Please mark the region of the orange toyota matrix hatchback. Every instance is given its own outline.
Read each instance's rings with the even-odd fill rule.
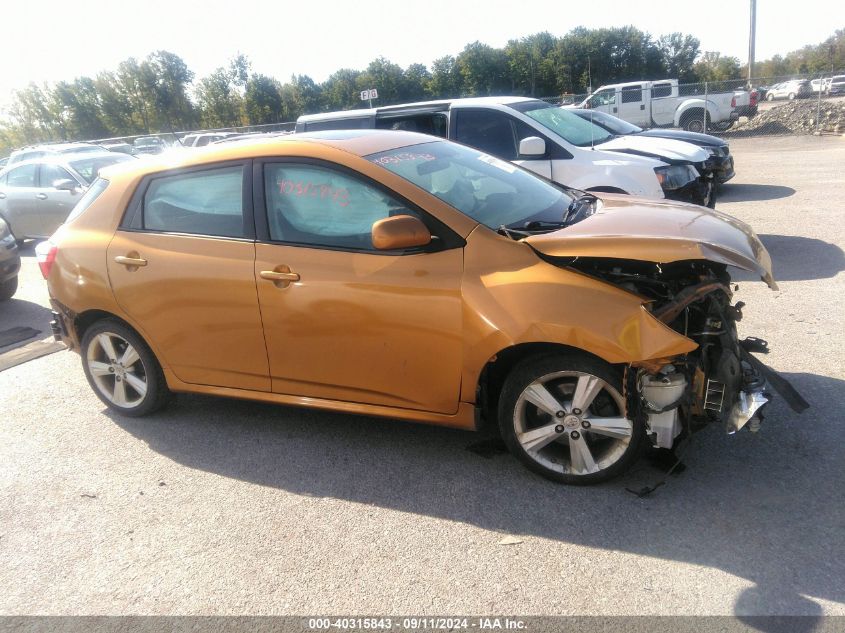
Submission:
[[[742,304],[733,305],[728,266],[751,270],[774,289],[769,255],[749,226],[703,207],[567,190],[477,150],[412,132],[334,131],[227,143],[195,153],[174,155],[107,168],[82,198],[66,222],[37,252],[55,309],[54,333],[81,355],[84,372],[95,394],[113,411],[136,417],[164,406],[172,392],[190,392],[412,420],[469,429],[495,420],[511,452],[537,473],[567,483],[593,483],[621,473],[647,444],[667,448],[709,422],[720,422],[730,432],[758,424],[772,384],[796,410],[807,406],[786,382],[750,354],[767,351],[765,341],[736,337]]]

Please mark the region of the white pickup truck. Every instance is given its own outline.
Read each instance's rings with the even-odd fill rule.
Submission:
[[[676,79],[656,81],[638,81],[601,86],[576,107],[590,108],[608,113],[641,127],[679,127],[692,132],[705,132],[707,128],[726,129],[739,116],[734,107],[736,103],[734,91],[722,92],[708,92],[705,100],[704,85],[696,86],[695,94],[680,95],[680,92],[691,92],[690,86],[683,86],[681,90]]]

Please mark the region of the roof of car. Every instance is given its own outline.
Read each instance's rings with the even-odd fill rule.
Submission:
[[[508,105],[533,99],[529,97],[511,96],[492,96],[490,97],[474,97],[415,102],[385,106],[376,108],[356,109],[306,115],[301,116],[296,120],[303,123],[349,118],[364,118],[380,114],[395,113],[405,110],[424,109],[447,109],[451,106],[459,106],[463,107],[472,106]]]
[[[168,151],[156,156],[137,161],[127,162],[105,168],[100,174],[107,178],[117,175],[132,174],[141,176],[168,170],[265,156],[286,155],[301,155],[305,157],[325,153],[314,146],[343,151],[360,157],[401,147],[440,140],[427,135],[407,131],[369,130],[336,130],[258,138],[246,138],[225,143],[208,145],[191,152]]]

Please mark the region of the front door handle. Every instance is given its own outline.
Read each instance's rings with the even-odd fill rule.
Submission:
[[[47,194],[43,193],[39,193],[34,196],[38,199],[42,200],[46,200],[48,198]]]
[[[139,267],[147,266],[147,260],[141,258],[138,254],[133,252],[128,255],[130,256],[116,256],[113,260],[117,263],[126,266],[131,271],[135,270]]]
[[[643,110],[644,112],[645,107],[643,103],[641,106],[640,104],[640,110]]]
[[[289,267],[285,265],[279,265],[273,270],[260,271],[259,275],[263,279],[272,281],[277,288],[286,288],[293,282],[299,281],[301,276],[297,273],[291,272]]]

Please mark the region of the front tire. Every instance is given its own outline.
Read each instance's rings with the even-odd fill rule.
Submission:
[[[113,319],[106,319],[96,323],[86,330],[81,345],[81,354],[84,372],[92,389],[105,405],[121,414],[133,417],[143,416],[158,410],[167,403],[171,395],[160,366],[153,353],[139,335],[123,324]]]
[[[580,353],[574,352],[529,358],[515,366],[505,381],[499,401],[499,423],[503,438],[511,453],[531,470],[551,480],[576,485],[593,484],[613,478],[628,469],[638,457],[645,434],[644,427],[626,418],[621,375],[610,365],[599,359]]]
[[[18,275],[1,283],[0,284],[0,302],[10,300],[17,290],[18,286]]]
[[[766,99],[767,101],[771,102],[774,100],[774,96],[772,93],[768,93],[770,94],[767,94]]]

